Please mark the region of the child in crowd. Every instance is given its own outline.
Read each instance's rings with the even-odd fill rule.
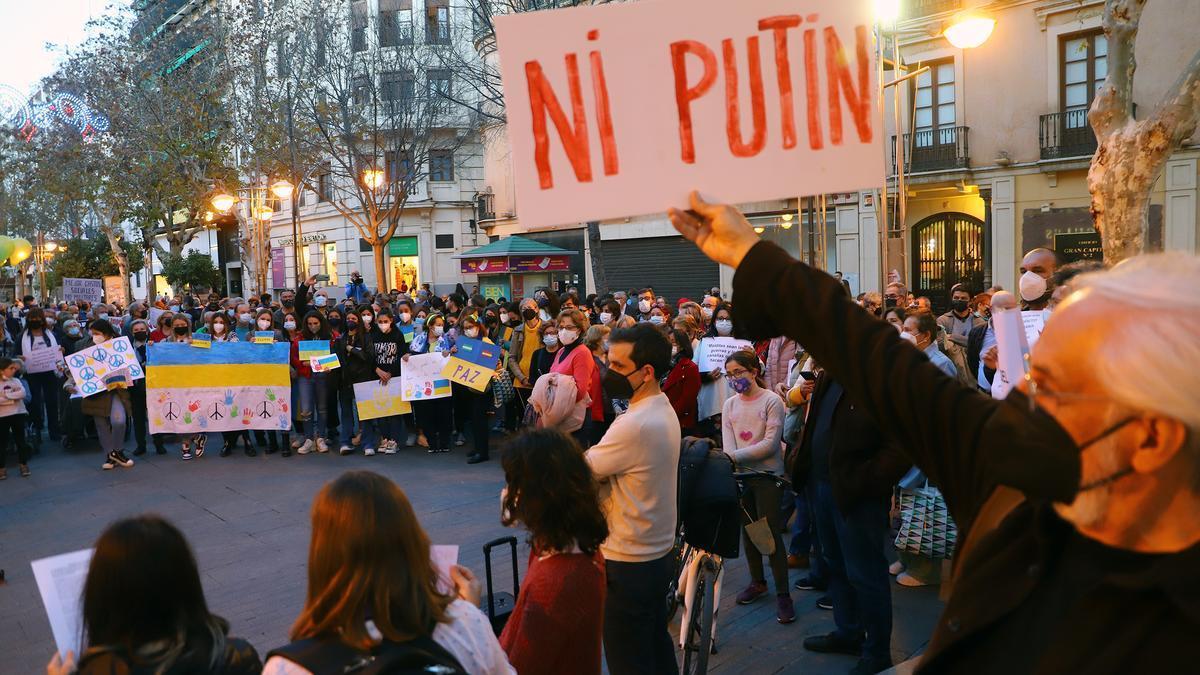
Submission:
[[[28,411],[26,405],[32,397],[27,384],[19,378],[21,366],[20,362],[6,357],[0,357],[0,481],[7,478],[5,463],[10,443],[16,444],[20,477],[27,477],[31,474],[28,465],[32,450],[25,437],[25,429],[28,422]]]

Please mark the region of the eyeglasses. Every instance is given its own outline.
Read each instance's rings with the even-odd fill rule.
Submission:
[[[739,369],[735,370],[731,369],[726,371],[726,375],[732,378],[738,378],[747,376],[750,374],[748,370],[743,369]]]
[[[1030,355],[1026,354],[1024,358],[1025,362],[1025,369],[1024,380],[1027,386],[1030,412],[1036,411],[1038,404],[1038,398],[1051,399],[1059,403],[1108,402],[1112,401],[1108,397],[1070,392],[1058,392],[1047,388],[1043,385],[1039,385],[1033,377],[1030,365]]]

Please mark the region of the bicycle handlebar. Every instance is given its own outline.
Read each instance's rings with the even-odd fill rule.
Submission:
[[[782,475],[752,469],[743,467],[738,467],[734,472],[733,476],[736,481],[741,482],[750,479],[771,479],[776,481],[782,485],[792,487],[791,482],[788,478]]]

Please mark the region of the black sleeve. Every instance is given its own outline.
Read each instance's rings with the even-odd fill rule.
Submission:
[[[1017,406],[993,400],[947,376],[889,326],[857,306],[833,277],[799,262],[770,242],[758,242],[743,260],[734,276],[734,318],[740,336],[759,340],[782,334],[799,342],[889,434],[942,491],[957,521],[970,521],[997,484],[1012,486],[1035,498],[1070,501],[1078,488],[1080,473],[1079,457],[1069,436],[1061,428],[1048,431],[1046,425],[1033,426],[1029,414]]]
[[[303,325],[304,318],[310,309],[309,302],[310,287],[305,283],[300,283],[295,290],[295,305],[298,325]]]

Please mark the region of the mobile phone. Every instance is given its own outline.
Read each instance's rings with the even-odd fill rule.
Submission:
[[[799,374],[804,380],[809,381],[815,381],[816,376],[813,372],[809,371],[801,371]]]
[[[327,282],[330,278],[328,274],[318,274],[314,276],[315,280],[319,282]]]

